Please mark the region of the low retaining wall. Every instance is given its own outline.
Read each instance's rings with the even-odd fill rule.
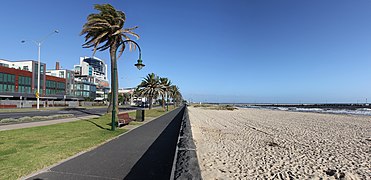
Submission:
[[[197,180],[202,179],[197,157],[195,144],[194,144],[193,140],[191,127],[187,108],[185,110],[181,124],[181,127],[179,135],[173,167],[173,171],[170,179],[180,179],[178,180],[187,179],[192,179]]]
[[[0,105],[0,108],[17,108],[17,105]]]

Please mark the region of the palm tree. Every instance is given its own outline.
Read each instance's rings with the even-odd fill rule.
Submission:
[[[128,104],[126,103],[129,102],[131,97],[131,94],[129,93],[124,93],[122,94],[123,96],[124,104]]]
[[[125,102],[125,98],[123,94],[119,94],[118,97],[119,104],[120,103],[124,104]]]
[[[170,87],[170,91],[169,89],[170,95],[170,96],[173,100],[174,103],[174,107],[176,107],[178,101],[179,103],[182,98],[182,96],[179,90],[178,86],[174,85],[171,86]]]
[[[162,96],[162,104],[164,111],[165,109],[165,95],[168,100],[168,92],[171,85],[171,81],[167,78],[160,78],[160,84],[162,87],[164,91],[165,92],[161,94]]]
[[[97,50],[102,51],[109,49],[111,62],[111,92],[115,92],[115,97],[111,96],[110,103],[107,112],[112,111],[113,103],[113,99],[116,105],[115,111],[118,112],[118,92],[117,63],[117,59],[121,56],[125,49],[126,45],[129,45],[129,49],[136,48],[135,44],[133,42],[127,41],[124,43],[125,40],[130,40],[130,36],[136,37],[138,40],[139,35],[131,31],[139,27],[136,26],[132,28],[123,28],[126,20],[126,17],[124,12],[116,10],[114,7],[109,4],[104,4],[100,5],[95,5],[94,8],[100,12],[96,14],[95,13],[91,14],[87,17],[87,21],[84,25],[80,35],[85,35],[85,42],[83,45],[84,48],[93,48],[93,56]],[[119,55],[117,57],[117,51],[119,51]]]
[[[141,96],[144,96],[148,98],[149,104],[149,109],[153,108],[152,107],[152,103],[153,99],[157,99],[157,97],[161,94],[165,92],[160,84],[160,82],[159,77],[153,73],[149,74],[142,80],[142,81],[140,85],[138,85],[138,91]]]

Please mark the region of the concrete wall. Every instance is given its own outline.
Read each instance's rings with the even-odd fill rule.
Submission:
[[[191,126],[188,114],[188,110],[185,108],[184,116],[183,114],[178,140],[176,151],[176,156],[174,161],[172,174],[170,179],[179,180],[185,179],[192,180],[197,180],[202,179],[201,174],[200,168],[198,162],[195,145],[193,141]]]

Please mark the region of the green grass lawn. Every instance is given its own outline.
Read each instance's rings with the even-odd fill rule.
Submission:
[[[160,108],[150,109],[152,110],[145,109],[145,119],[150,118],[158,117],[162,115],[163,113],[164,115],[164,109],[163,111],[162,107],[158,107]],[[128,113],[130,117],[135,119],[136,113],[137,112],[133,111]],[[173,106],[169,106],[169,111],[173,110],[174,108]]]
[[[111,117],[109,113],[99,118],[71,122],[52,125],[21,129],[16,130],[0,131],[0,179],[16,179],[28,175],[76,154],[94,147],[127,131],[125,128],[117,128],[116,131],[110,131],[110,125]],[[146,117],[157,117],[166,113],[161,109],[154,109],[150,110],[146,110]],[[135,118],[135,112],[131,112],[130,115]],[[130,125],[139,125],[143,123],[134,123]]]

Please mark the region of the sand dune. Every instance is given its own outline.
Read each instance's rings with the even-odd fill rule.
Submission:
[[[292,112],[268,110],[248,109],[241,109],[233,111],[221,110],[209,110],[189,107],[189,113],[192,130],[203,179],[312,179],[370,179],[371,175],[371,117]]]

